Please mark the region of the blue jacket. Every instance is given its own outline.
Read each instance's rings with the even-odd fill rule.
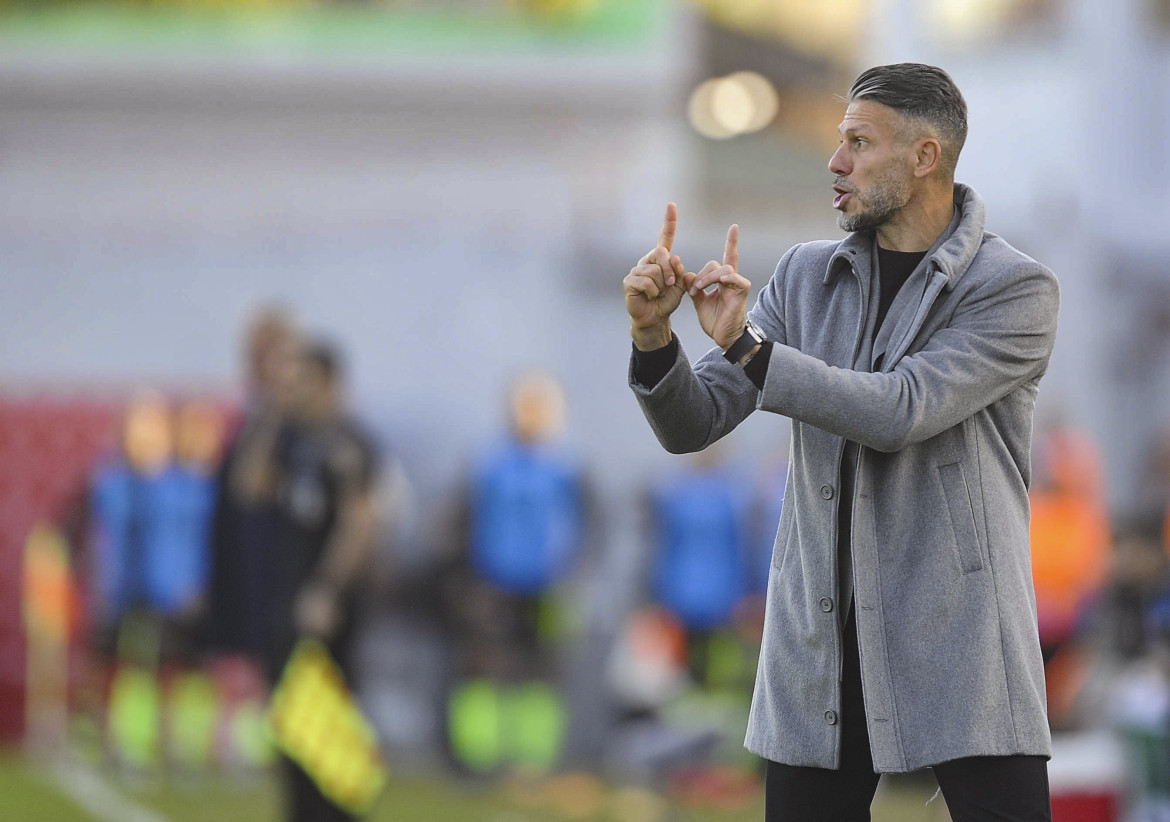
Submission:
[[[138,604],[169,614],[177,614],[205,590],[209,571],[211,521],[215,500],[214,479],[173,465],[154,477],[139,475],[120,462],[102,466],[94,476],[92,499],[98,535],[99,587],[114,619]]]
[[[522,594],[538,594],[559,580],[569,571],[582,543],[583,512],[578,472],[574,464],[560,453],[550,448],[508,440],[492,451],[481,463],[475,475],[472,500],[472,566],[485,578],[505,590]]]
[[[736,605],[748,589],[749,578],[744,489],[724,470],[692,470],[673,477],[655,490],[654,501],[657,541],[652,583],[657,600],[671,610],[691,630],[704,630],[724,626],[730,621]]]

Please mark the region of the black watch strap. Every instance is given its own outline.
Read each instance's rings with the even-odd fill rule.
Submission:
[[[766,339],[761,331],[748,321],[743,333],[724,353],[724,358],[735,365],[756,346],[766,342]]]

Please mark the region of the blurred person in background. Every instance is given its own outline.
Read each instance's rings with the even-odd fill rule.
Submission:
[[[219,473],[213,536],[211,576],[205,612],[205,638],[218,685],[222,707],[218,757],[228,767],[259,768],[268,762],[269,751],[261,720],[267,695],[263,665],[274,643],[272,569],[279,559],[284,522],[277,497],[277,485],[270,469],[271,456],[281,428],[290,412],[302,340],[294,318],[278,306],[260,306],[249,318],[242,345],[245,386],[244,404],[239,425],[227,449]]]
[[[899,63],[865,70],[850,88],[837,150],[828,164],[844,240],[803,243],[786,252],[749,314],[746,303],[751,283],[738,272],[738,226],[730,228],[723,258],[691,273],[672,252],[678,210],[670,203],[658,244],[623,281],[634,343],[628,381],[661,444],[672,453],[702,450],[732,430],[757,407],[792,419],[792,460],[769,586],[765,632],[746,745],[767,761],[767,820],[867,820],[880,773],[932,767],[954,820],[1051,820],[1046,760],[1051,753],[1029,552],[1027,491],[1034,401],[1054,343],[1059,292],[1053,273],[985,230],[984,205],[974,189],[954,182],[955,166],[966,136],[966,104],[950,77],[939,68]],[[671,328],[670,318],[689,293],[703,330],[718,344],[692,368]]]
[[[1126,755],[1126,819],[1161,820],[1170,818],[1170,578],[1168,558],[1162,546],[1156,520],[1140,516],[1127,523],[1115,539],[1106,586],[1089,613],[1082,644],[1086,671],[1077,677],[1079,688],[1069,690],[1069,713],[1087,728],[1109,723],[1120,740]]]
[[[159,393],[142,394],[128,405],[123,422],[119,453],[95,469],[92,481],[91,508],[94,518],[100,601],[103,615],[98,621],[102,628],[101,644],[112,651],[120,620],[135,607],[149,603],[152,599],[147,572],[154,539],[163,526],[163,508],[156,481],[166,473],[174,454],[174,429],[167,401]]]
[[[742,467],[733,462],[724,441],[697,454],[653,484],[649,498],[650,570],[646,596],[653,603],[634,612],[612,650],[607,677],[616,702],[623,712],[611,758],[621,761],[625,772],[648,773],[652,779],[668,777],[674,789],[689,802],[720,802],[757,793],[758,760],[743,751],[742,745],[757,660],[762,610],[752,600],[757,553],[751,527],[752,485],[746,481]]]
[[[210,562],[211,523],[215,497],[215,475],[222,435],[222,421],[215,407],[200,402],[187,403],[176,416],[166,398],[152,392],[132,400],[126,411],[121,455],[97,468],[93,477],[91,506],[96,543],[97,573],[102,615],[99,619],[99,648],[116,659],[110,687],[107,723],[114,753],[123,764],[144,769],[157,764],[166,703],[167,756],[177,765],[196,767],[205,764],[204,724],[196,719],[194,728],[173,703],[205,704],[206,689],[193,678],[196,659],[196,619],[204,597]]]
[[[371,439],[346,410],[342,366],[338,352],[327,343],[311,342],[301,350],[289,414],[274,445],[271,467],[283,527],[279,558],[270,571],[274,579],[274,643],[268,655],[270,675],[277,676],[297,636],[309,635],[325,639],[338,662],[346,669],[354,624],[355,588],[370,559],[378,513],[375,491],[378,461]]]
[[[686,468],[661,480],[653,490],[652,503],[655,548],[651,574],[652,596],[681,622],[686,631],[688,668],[695,682],[701,687],[711,686],[713,677],[711,653],[720,631],[730,625],[736,608],[749,590],[749,556],[747,510],[750,494],[717,445],[698,454]]]
[[[1041,645],[1046,661],[1056,654],[1062,642],[1071,635],[1086,603],[1098,593],[1105,580],[1111,544],[1109,523],[1100,457],[1095,444],[1087,434],[1057,418],[1044,426],[1037,436],[1033,486],[1030,492],[1031,518],[1030,529],[1033,575],[1036,593]]]
[[[377,458],[369,437],[347,413],[341,360],[336,350],[326,343],[304,339],[288,316],[279,310],[265,309],[252,320],[245,349],[249,378],[249,397],[242,424],[222,472],[223,485],[218,507],[214,582],[208,620],[211,648],[242,653],[259,663],[268,687],[275,687],[299,639],[309,637],[322,640],[345,677],[352,680],[351,655],[356,619],[356,589],[373,546],[379,511],[375,486]],[[286,757],[282,761],[288,817],[295,821],[351,818],[322,794],[310,776]],[[247,694],[247,683],[235,685]]]
[[[1082,647],[1084,621],[1106,582],[1111,549],[1110,523],[1104,493],[1103,472],[1097,446],[1087,434],[1058,416],[1044,424],[1036,435],[1033,484],[1030,493],[1030,539],[1040,641],[1045,666],[1050,724],[1055,728],[1068,727],[1076,718],[1068,709],[1083,677],[1088,661]]]
[[[525,765],[542,771],[552,767],[561,755],[566,719],[562,696],[551,683],[556,677],[554,642],[558,637],[564,604],[558,600],[557,590],[579,566],[586,539],[586,502],[581,466],[559,445],[566,422],[565,396],[560,384],[547,373],[536,371],[521,374],[508,391],[508,434],[488,449],[475,466],[456,539],[465,547],[448,575],[446,599],[458,647],[448,711],[449,745],[458,765],[474,772],[491,772],[508,765]]]
[[[271,452],[292,398],[300,340],[294,321],[281,308],[263,307],[251,319],[245,336],[244,353],[246,375],[245,400],[241,423],[227,451],[221,470],[216,510],[212,576],[207,613],[208,642],[215,651],[240,653],[256,661],[263,660],[271,644],[269,573],[277,555],[281,521],[274,478],[267,475]]]
[[[352,653],[357,619],[357,592],[372,552],[378,518],[377,455],[369,437],[346,411],[342,364],[337,350],[324,342],[308,342],[300,349],[286,414],[260,473],[271,483],[282,523],[276,557],[268,570],[271,644],[266,652],[265,667],[271,683],[277,682],[299,639],[309,637],[323,641],[344,677],[352,684]],[[283,758],[288,819],[302,822],[352,818],[327,798],[310,777],[292,760]]]

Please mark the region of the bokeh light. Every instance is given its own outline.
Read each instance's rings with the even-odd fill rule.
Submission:
[[[713,139],[724,139],[758,131],[768,126],[775,118],[779,108],[779,96],[771,82],[760,74],[748,71],[741,71],[726,76],[705,81],[693,91],[688,104],[688,117],[693,128],[704,136]]]

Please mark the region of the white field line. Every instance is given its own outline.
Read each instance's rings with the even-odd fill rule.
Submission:
[[[89,768],[75,762],[57,761],[52,768],[57,786],[96,819],[102,822],[169,822],[167,818],[132,801]]]

